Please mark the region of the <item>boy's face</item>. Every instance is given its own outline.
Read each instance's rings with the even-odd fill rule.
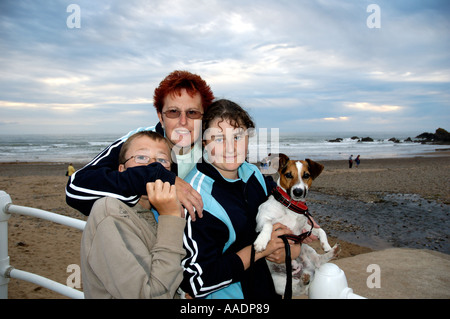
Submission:
[[[154,162],[158,162],[162,164],[166,169],[170,170],[170,151],[168,145],[163,141],[156,141],[147,136],[141,136],[134,139],[128,149],[125,157],[127,161],[123,164],[119,164],[119,171],[122,172],[131,167],[140,166],[145,166],[150,164]]]

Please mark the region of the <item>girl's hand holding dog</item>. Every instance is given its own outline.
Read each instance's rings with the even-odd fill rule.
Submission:
[[[279,236],[284,235],[292,234],[292,231],[284,225],[278,223],[273,225],[273,231],[271,235],[271,241],[276,240],[281,240],[282,244],[280,248],[277,249],[268,255],[266,259],[272,262],[279,263],[285,263],[285,250],[284,243],[281,238],[278,238]],[[296,259],[300,255],[301,245],[299,244],[295,244],[293,241],[289,240],[291,252],[291,258]]]
[[[265,258],[268,260],[275,263],[284,263],[286,254],[285,253],[284,244],[282,249],[276,250]],[[291,258],[296,259],[300,255],[301,249],[301,243],[294,243],[293,241],[289,240],[291,252]],[[278,223],[274,225],[272,236],[272,240],[274,235],[276,236],[275,230],[279,230],[278,236],[286,234],[293,234],[286,226]],[[318,237],[311,234],[310,236],[304,239],[302,243],[308,244],[314,241],[314,240],[318,240]],[[320,227],[312,218],[314,228],[320,228]],[[309,231],[310,228],[306,229],[302,229],[302,233]],[[309,220],[307,225],[310,225]]]
[[[279,223],[273,225],[273,230],[271,236],[271,238],[266,247],[265,250],[255,253],[255,261],[268,256],[272,254],[276,251],[280,249],[284,251],[284,242],[279,236],[287,234],[292,234],[292,231],[285,226]],[[250,267],[251,261],[250,263],[252,245],[250,245],[237,252],[237,254],[241,259],[244,265],[244,269],[248,269]]]
[[[183,209],[178,199],[176,191],[176,186],[167,182],[163,183],[161,180],[157,180],[154,182],[149,182],[146,186],[148,199],[152,206],[157,210],[160,215],[170,215],[179,217],[183,217]]]

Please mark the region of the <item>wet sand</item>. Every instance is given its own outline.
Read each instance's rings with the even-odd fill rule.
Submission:
[[[378,200],[386,193],[407,194],[417,194],[424,198],[450,204],[450,152],[436,152],[436,156],[428,157],[420,156],[412,158],[404,158],[361,160],[359,168],[348,169],[347,161],[324,161],[325,169],[313,185],[314,189],[320,192],[352,198],[368,202]]]

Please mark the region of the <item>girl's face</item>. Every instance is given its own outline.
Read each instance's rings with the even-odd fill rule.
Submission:
[[[248,147],[248,136],[246,126],[241,126],[236,128],[227,120],[222,120],[220,117],[212,121],[209,127],[205,132],[204,136],[205,140],[205,148],[207,152],[209,161],[221,173],[223,177],[231,179],[238,179],[238,167],[245,161]]]

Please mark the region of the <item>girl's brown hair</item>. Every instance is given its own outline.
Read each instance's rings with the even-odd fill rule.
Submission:
[[[214,119],[220,118],[222,120],[219,122],[228,121],[236,128],[244,126],[248,130],[256,127],[250,115],[240,106],[234,102],[225,99],[221,99],[212,103],[203,117],[202,127],[203,133],[208,129]]]

